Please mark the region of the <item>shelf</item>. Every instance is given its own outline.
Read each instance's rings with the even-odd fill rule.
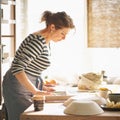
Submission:
[[[16,20],[9,20],[1,19],[1,23],[4,24],[15,24],[16,22]]]
[[[15,37],[15,35],[1,35],[1,37]]]
[[[11,0],[1,0],[1,4],[8,5],[8,4],[15,5],[16,5],[16,2]]]
[[[8,23],[10,21],[1,19],[1,23],[4,24]]]
[[[8,0],[1,0],[1,4],[8,4]]]
[[[5,75],[5,70],[7,70],[7,68],[5,67],[7,66],[8,67],[9,67],[8,62],[9,64],[9,60],[7,59],[14,57],[16,48],[16,0],[0,0],[0,59],[1,57],[0,62],[0,105],[2,102],[2,98],[3,100],[2,95],[1,87],[2,83],[1,85],[2,81],[1,83],[4,73]],[[5,49],[4,47],[3,45],[5,45]],[[5,66],[5,65],[5,64],[7,65]]]

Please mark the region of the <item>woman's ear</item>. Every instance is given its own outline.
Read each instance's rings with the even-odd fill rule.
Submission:
[[[55,26],[56,25],[52,24],[50,26],[51,31],[54,31],[55,30]]]

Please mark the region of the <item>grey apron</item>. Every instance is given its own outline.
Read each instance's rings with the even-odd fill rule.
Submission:
[[[32,99],[30,98],[34,95],[33,94],[23,87],[15,77],[15,76],[12,75],[11,70],[8,70],[3,79],[3,94],[4,102],[7,112],[8,120],[19,120],[20,118],[20,114],[32,104]],[[43,86],[42,82],[43,84],[41,77],[38,77],[32,76],[28,74],[27,75],[29,79],[38,89],[42,90],[42,84]]]

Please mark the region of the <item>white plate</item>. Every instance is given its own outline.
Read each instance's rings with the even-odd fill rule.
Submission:
[[[60,95],[61,96],[65,95],[64,96],[66,95],[66,91],[55,91],[54,90],[53,95],[58,96]]]
[[[71,97],[72,96],[62,95],[57,95],[59,96],[53,95],[47,95],[46,97],[45,95],[46,102],[53,101],[55,102],[56,101],[60,102],[58,101],[64,101]]]
[[[85,90],[79,89],[78,92],[97,92],[99,90]]]

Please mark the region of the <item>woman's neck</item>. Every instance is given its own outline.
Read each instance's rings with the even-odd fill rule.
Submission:
[[[46,41],[46,44],[49,44],[50,40],[50,32],[46,29],[42,29],[44,30],[40,30],[32,34],[39,35],[40,35],[44,37]]]

